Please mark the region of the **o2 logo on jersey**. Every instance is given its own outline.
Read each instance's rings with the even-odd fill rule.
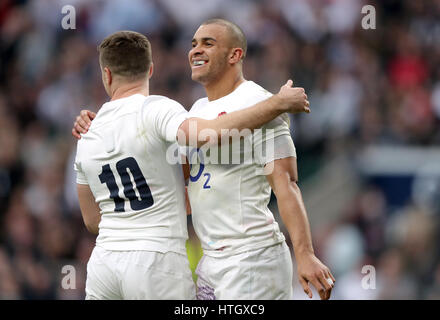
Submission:
[[[131,209],[136,211],[148,208],[154,204],[154,201],[149,187],[143,175],[137,162],[132,156],[121,160],[116,163],[116,168],[124,188],[123,190],[126,197],[130,202]],[[110,198],[114,200],[115,204],[115,212],[125,212],[125,200],[119,197],[119,189],[112,171],[109,164],[107,164],[102,167],[102,172],[99,176],[100,182],[106,184],[110,192]],[[136,195],[128,170],[129,170],[132,176],[141,199]]]
[[[205,166],[203,163],[200,163],[199,168],[199,170],[196,176],[193,177],[190,172],[190,180],[191,182],[195,182],[199,180],[204,170]],[[209,189],[212,187],[207,183],[209,183],[211,176],[211,174],[209,173],[204,173],[203,176],[207,178],[203,186],[204,189]],[[192,164],[190,164],[190,169],[192,168]]]
[[[200,158],[199,170],[196,176],[191,176],[191,172],[189,177],[191,182],[195,182],[199,180],[203,174],[203,176],[204,177],[206,177],[205,183],[203,184],[203,188],[205,189],[209,189],[212,187],[208,184],[211,178],[211,174],[209,173],[203,173],[205,167],[203,158],[203,154],[198,151],[201,149],[195,148],[191,150],[189,157],[191,160],[192,155],[195,150]],[[190,171],[192,168],[192,163],[190,163]]]

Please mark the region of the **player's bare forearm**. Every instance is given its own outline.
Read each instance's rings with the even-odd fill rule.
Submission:
[[[297,181],[286,181],[284,188],[280,186],[278,191],[276,194],[278,207],[279,209],[280,215],[289,233],[296,256],[303,255],[314,254],[310,229],[310,226],[300,190],[296,182]]]
[[[300,189],[297,184],[298,175],[297,170],[296,157],[288,157],[290,158],[280,159],[273,162],[273,170],[271,174],[267,176],[268,181],[276,195],[278,207],[281,217],[288,231],[296,254],[314,254],[309,222]]]
[[[229,113],[212,120],[207,120],[199,118],[190,118],[183,123],[179,129],[179,137],[178,141],[180,145],[189,145],[195,147],[200,147],[206,143],[213,145],[225,143],[229,143],[234,136],[242,135],[246,132],[242,131],[248,129],[249,135],[253,130],[262,126],[266,123],[274,119],[284,112],[281,101],[276,95],[251,107],[241,110]]]
[[[312,292],[308,283],[312,283],[319,293],[321,299],[329,299],[333,285],[335,280],[330,271],[315,255],[313,248],[310,227],[305,207],[300,190],[297,184],[297,177],[296,158],[291,157],[274,161],[274,168],[272,172],[267,178],[276,196],[280,215],[289,233],[294,249],[297,265],[299,281],[303,287],[305,293],[312,299]]]
[[[77,190],[80,207],[84,223],[88,231],[93,234],[97,235],[99,231],[99,225],[101,218],[100,209],[98,205],[95,201],[95,199],[88,185],[77,184]]]
[[[271,97],[248,108],[227,114],[204,123],[205,128],[213,127],[220,134],[222,129],[238,129],[238,131],[245,129],[253,130],[258,128],[271,121],[283,113],[287,112],[291,113],[310,112],[309,103],[303,88],[292,88],[293,81],[289,80],[286,84],[282,86],[279,92]]]

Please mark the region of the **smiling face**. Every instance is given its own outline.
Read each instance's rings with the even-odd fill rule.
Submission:
[[[230,66],[228,58],[232,50],[227,34],[227,29],[225,26],[218,24],[201,25],[196,32],[192,40],[192,49],[189,51],[188,56],[192,72],[192,79],[204,85],[221,78],[223,74],[225,74]]]

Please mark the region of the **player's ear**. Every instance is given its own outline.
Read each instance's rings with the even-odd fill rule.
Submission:
[[[241,61],[241,60],[243,56],[244,52],[242,48],[233,48],[231,53],[229,61],[231,64],[235,64]]]
[[[111,71],[108,67],[104,67],[103,72],[103,77],[106,85],[110,87],[110,86],[112,83],[112,75]]]
[[[148,79],[150,79],[152,77],[154,69],[154,65],[153,62],[151,62],[148,75]]]

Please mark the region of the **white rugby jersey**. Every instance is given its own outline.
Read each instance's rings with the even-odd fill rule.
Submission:
[[[237,149],[236,143],[220,147],[221,154],[216,158],[220,161],[226,151],[231,151],[230,161],[239,152],[243,157],[241,162],[233,164],[214,164],[206,159],[207,155],[212,156],[212,147],[209,154],[202,152],[198,162],[191,165],[191,175],[189,180],[188,191],[192,209],[192,219],[195,230],[200,240],[205,254],[212,256],[223,256],[272,245],[284,241],[284,235],[280,232],[278,224],[267,206],[270,200],[271,188],[265,176],[260,173],[265,164],[277,159],[296,156],[295,148],[290,133],[288,116],[284,114],[265,125],[262,129],[272,129],[273,137],[268,134],[264,137],[259,129],[245,138],[242,147]],[[252,81],[245,81],[230,94],[221,98],[210,102],[207,98],[198,99],[189,112],[190,117],[197,117],[207,119],[214,119],[224,113],[228,113],[251,106],[270,97],[270,93]],[[270,142],[274,143],[273,153],[261,154],[255,151],[264,144]],[[253,150],[256,154],[245,162],[244,152],[249,156],[249,150]]]
[[[78,141],[75,168],[77,172],[77,183],[89,185],[100,208],[102,213],[96,245],[109,250],[146,250],[163,252],[172,251],[185,254],[185,242],[187,238],[187,227],[184,188],[184,180],[180,164],[171,165],[166,160],[166,150],[176,142],[177,127],[187,118],[188,112],[177,102],[162,96],[146,96],[137,94],[106,103],[102,107],[93,121],[88,132]]]

